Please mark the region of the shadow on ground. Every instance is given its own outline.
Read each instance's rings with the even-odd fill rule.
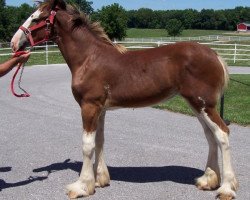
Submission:
[[[204,171],[197,169],[188,167],[178,166],[171,166],[149,167],[118,167],[108,166],[109,171],[111,179],[112,180],[122,181],[126,182],[141,183],[155,182],[170,181],[178,183],[187,184],[194,184],[194,179],[202,175]],[[80,173],[81,168],[82,166],[82,162],[74,161],[73,162],[68,159],[63,162],[51,164],[51,165],[39,168],[33,170],[33,172],[42,172],[46,171],[49,174],[58,171],[65,170],[69,169]]]
[[[9,183],[2,179],[0,179],[0,191],[4,190],[2,189],[17,187],[29,184],[36,181],[41,181],[45,179],[47,179],[47,177],[35,177],[31,176],[25,180],[12,183]],[[10,167],[0,167],[0,171],[1,173],[10,172],[12,168]]]
[[[170,181],[183,184],[189,184],[194,185],[194,179],[202,175],[204,171],[197,169],[188,167],[178,166],[171,166],[149,167],[118,167],[108,166],[109,171],[111,179],[112,180],[128,182],[137,183],[161,182],[166,181]],[[34,169],[33,172],[37,173],[42,172],[47,172],[47,176],[31,176],[25,180],[12,183],[8,183],[1,179],[0,180],[0,191],[7,188],[22,186],[32,183],[36,181],[42,181],[48,178],[49,174],[64,170],[73,170],[79,174],[82,166],[82,162],[74,161],[70,161],[70,159],[66,159],[64,162],[54,163],[50,165]],[[11,167],[4,167],[0,168],[0,172],[7,172],[11,171]]]

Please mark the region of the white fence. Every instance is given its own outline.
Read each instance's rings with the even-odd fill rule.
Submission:
[[[208,42],[206,43],[202,42],[199,44],[203,44],[208,46],[213,49],[226,60],[230,61],[234,61],[232,62],[235,63],[238,61],[250,61],[250,45],[245,45],[234,43],[233,44],[223,43]],[[147,41],[149,42],[143,41],[145,42],[139,41],[116,41],[115,43],[121,44],[125,46],[129,49],[143,49],[159,47],[159,46],[171,44],[176,43],[174,42],[166,42],[158,40],[159,41]]]
[[[232,63],[241,62],[247,62],[248,67],[250,63],[250,45],[246,45],[234,43],[228,44],[230,43],[222,43],[214,42],[215,41],[211,42],[201,43],[202,44],[208,45],[209,47],[213,49],[226,60],[232,62]],[[140,39],[141,41],[138,41],[138,39],[134,39],[134,41],[130,40],[120,41],[115,41],[115,43],[121,44],[125,46],[129,49],[140,49],[153,48],[164,45],[175,43],[174,41],[160,41],[162,40],[154,41],[142,41],[144,39]],[[54,44],[48,45],[43,46],[37,46],[32,49],[32,54],[45,54],[46,64],[50,64],[49,59],[50,55],[52,55],[52,53],[58,53],[59,51],[57,47],[57,45],[52,45]],[[0,48],[0,59],[2,55],[3,56],[11,55],[11,49],[9,48]]]
[[[45,54],[46,65],[50,64],[49,59],[49,55],[53,53],[60,53],[60,52],[57,45],[53,44],[48,44],[46,41],[46,43],[43,47],[42,45],[40,46],[34,46],[32,49],[31,53],[34,54]],[[11,48],[0,48],[0,57],[3,56],[10,56],[12,55],[11,50]],[[2,53],[2,52],[6,52],[7,53]],[[28,48],[27,48],[28,50],[30,49]],[[51,50],[52,49],[54,50]]]
[[[250,36],[235,36],[217,35],[207,35],[209,36],[205,36],[187,37],[170,37],[146,38],[125,38],[125,40],[123,41],[130,42],[155,42],[159,41],[163,42],[170,41],[212,41],[231,42],[235,42],[246,41],[250,41]]]

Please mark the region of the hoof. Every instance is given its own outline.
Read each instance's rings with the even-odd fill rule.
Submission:
[[[212,169],[208,168],[207,168],[204,175],[196,179],[196,184],[195,184],[198,189],[203,190],[213,190],[218,188],[220,183],[219,179],[217,175]]]
[[[69,191],[68,194],[69,199],[77,199],[75,198],[81,197],[81,195],[80,197],[78,193],[73,191]]]
[[[70,199],[75,199],[79,197],[86,197],[90,195],[94,194],[94,189],[91,190],[92,187],[87,186],[87,184],[83,182],[78,180],[78,181],[67,186],[66,185],[67,194]]]
[[[218,194],[217,197],[217,199],[222,200],[231,200],[236,198],[230,195],[224,194]]]
[[[225,184],[221,186],[217,191],[217,199],[222,200],[230,200],[235,199],[236,195],[235,191],[232,189],[231,188],[229,184]]]
[[[110,185],[110,177],[108,173],[105,173],[101,174],[97,174],[96,178],[95,187],[105,187]]]
[[[104,187],[109,186],[110,182],[110,176],[107,168],[105,164],[101,165],[100,164],[98,168],[95,168],[95,187]]]

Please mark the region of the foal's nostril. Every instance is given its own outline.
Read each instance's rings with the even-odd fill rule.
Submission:
[[[14,52],[14,43],[12,42],[11,41],[10,46]]]
[[[17,51],[16,50],[14,43],[15,42],[11,42],[10,46],[13,52]]]

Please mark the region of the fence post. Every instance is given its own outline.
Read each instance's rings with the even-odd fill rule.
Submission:
[[[224,93],[221,97],[220,102],[220,116],[223,120],[227,126],[230,125],[230,121],[229,121],[225,119],[224,118]]]
[[[46,41],[46,65],[50,64],[49,63],[48,56],[48,45]]]
[[[236,63],[236,59],[237,49],[237,44],[235,42],[234,53],[234,63]]]
[[[224,93],[221,97],[220,102],[220,116],[223,120],[224,114]]]

